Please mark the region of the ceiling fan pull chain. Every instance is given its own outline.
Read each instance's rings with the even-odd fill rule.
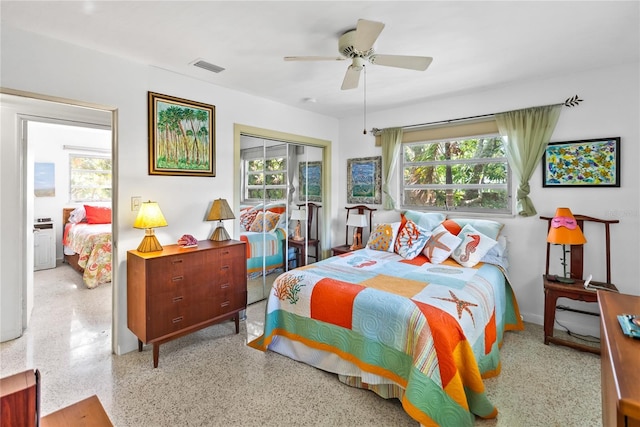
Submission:
[[[366,65],[363,65],[364,77],[364,107],[363,126],[364,124],[363,130],[363,134],[365,135],[367,134],[366,125],[366,86],[367,88],[366,81],[366,74],[367,76],[366,69]]]

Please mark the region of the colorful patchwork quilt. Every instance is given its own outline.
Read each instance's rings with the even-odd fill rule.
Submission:
[[[250,276],[255,273],[258,275],[262,273],[264,266],[267,272],[284,266],[283,247],[283,241],[286,236],[285,230],[278,228],[273,231],[265,233],[259,232],[251,232],[249,231],[241,233],[240,240],[246,242],[247,272]]]
[[[399,398],[406,412],[423,425],[473,426],[475,416],[490,418],[497,416],[497,410],[487,398],[482,378],[498,375],[500,368],[499,349],[505,329],[523,329],[516,301],[503,269],[494,265],[481,263],[472,268],[464,268],[451,259],[439,264],[432,264],[422,255],[409,261],[394,253],[363,249],[283,273],[274,283],[267,304],[264,334],[249,345],[260,350],[278,349],[278,340],[284,340],[332,358],[335,368],[329,363],[312,363],[313,365],[338,374],[343,382],[378,392],[377,388],[396,388],[387,396]],[[344,361],[362,371],[362,376],[344,377]],[[294,358],[303,351],[282,352]]]
[[[78,266],[84,269],[83,276],[83,281],[88,288],[94,288],[102,284],[111,282],[112,274],[112,269],[111,265],[112,259],[112,224],[98,224],[78,223],[76,224],[67,224],[63,238],[64,245],[72,250],[79,255],[78,262]]]

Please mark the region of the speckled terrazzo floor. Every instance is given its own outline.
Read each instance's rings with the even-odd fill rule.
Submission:
[[[370,392],[349,387],[339,382],[335,376],[270,352],[263,353],[246,346],[247,341],[261,334],[265,302],[252,304],[237,336],[232,322],[217,325],[161,346],[159,369],[152,369],[151,346],[145,346],[145,351],[116,356],[111,354],[111,285],[91,290],[84,288],[78,275],[69,266],[63,265],[55,269],[35,272],[36,300],[31,326],[21,338],[0,344],[0,375],[4,376],[37,367],[42,373],[42,413],[46,414],[96,393],[114,424],[120,426],[417,426],[396,400],[385,400]],[[476,420],[476,426],[580,426],[601,426],[600,379],[599,356],[562,347],[542,345],[542,326],[527,324],[525,332],[507,332],[502,352],[502,374],[486,381],[487,393],[500,412],[496,420]]]

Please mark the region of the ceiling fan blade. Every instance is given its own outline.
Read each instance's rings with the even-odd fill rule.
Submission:
[[[341,57],[337,57],[317,56],[288,56],[283,58],[286,61],[333,61],[331,60],[340,61],[344,60],[347,58]]]
[[[415,56],[393,55],[377,54],[369,56],[369,61],[373,64],[415,70],[422,71],[426,70],[434,58],[429,57]]]
[[[342,84],[341,89],[344,90],[354,89],[358,87],[361,69],[363,68],[350,65],[347,70]]]
[[[359,19],[357,23],[355,38],[354,43],[354,48],[362,52],[365,52],[371,49],[384,27],[384,23]]]

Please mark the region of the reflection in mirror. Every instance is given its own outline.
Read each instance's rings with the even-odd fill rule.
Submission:
[[[247,244],[248,304],[266,298],[276,277],[287,269],[298,267],[320,259],[320,216],[322,197],[322,162],[323,148],[290,143],[242,135],[240,143],[240,239]],[[294,238],[298,224],[298,238]]]

